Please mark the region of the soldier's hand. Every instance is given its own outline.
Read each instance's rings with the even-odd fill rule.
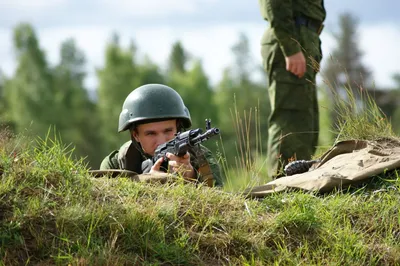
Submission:
[[[190,162],[190,155],[188,152],[182,157],[180,157],[175,155],[171,153],[167,153],[166,156],[169,160],[169,166],[172,171],[175,172],[181,173],[183,177],[190,179],[196,178],[195,177],[195,172],[193,167]]]
[[[148,172],[153,174],[156,173],[162,173],[162,170],[161,172],[160,168],[164,160],[164,158],[162,157],[158,159],[151,168],[150,172]]]
[[[303,53],[301,51],[289,57],[285,57],[286,66],[286,70],[292,73],[298,77],[301,78],[303,77],[306,71],[306,60]]]

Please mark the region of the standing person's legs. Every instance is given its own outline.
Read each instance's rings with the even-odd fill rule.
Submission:
[[[285,59],[275,38],[269,38],[270,41],[262,44],[262,54],[264,67],[268,74],[269,82],[269,93],[271,105],[271,111],[269,119],[268,150],[268,155],[267,164],[269,176],[274,177],[278,174],[281,169],[291,158],[296,159],[309,159],[314,154],[318,139],[318,130],[319,126],[318,107],[315,83],[315,71],[308,67],[307,72],[304,78],[300,79],[286,70]]]

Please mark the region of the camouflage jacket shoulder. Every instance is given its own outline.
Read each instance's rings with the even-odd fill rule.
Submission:
[[[121,146],[119,150],[114,150],[107,156],[103,160],[100,167],[101,170],[112,169],[125,169],[133,171],[138,173],[142,173],[141,166],[142,162],[150,157],[145,155],[144,153],[136,149],[133,144],[132,141],[128,141]],[[222,170],[217,160],[209,149],[202,145],[199,145],[201,151],[203,155],[207,161],[213,174],[214,180],[215,180],[214,185],[220,188],[223,184],[223,175]],[[191,155],[191,163],[196,170],[198,170],[197,155],[200,153],[191,151],[189,151]]]

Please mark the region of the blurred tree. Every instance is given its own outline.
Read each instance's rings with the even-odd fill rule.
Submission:
[[[139,73],[138,76],[139,81],[139,85],[142,85],[152,83],[157,83],[164,84],[165,80],[165,79],[161,72],[159,68],[156,64],[152,62],[148,56],[145,56],[143,63],[142,63],[138,66],[137,67]]]
[[[86,61],[83,52],[77,48],[74,39],[69,39],[62,43],[60,51],[60,61],[54,70],[54,84],[57,90],[57,102],[59,102],[60,113],[59,120],[59,131],[64,143],[72,143],[75,147],[75,154],[81,157],[87,157],[91,166],[95,168],[99,165],[101,159],[97,150],[97,147],[100,141],[98,135],[98,130],[99,120],[95,108],[95,104],[89,100],[88,93],[84,86],[84,79],[86,75],[85,67]]]
[[[6,78],[2,71],[0,69],[0,115],[1,121],[4,121],[5,110],[5,106],[6,102],[4,98],[4,91],[6,80]]]
[[[189,110],[191,115],[193,127],[200,127],[204,128],[205,124],[205,119],[207,118],[211,119],[213,125],[217,125],[218,121],[218,117],[216,112],[217,108],[213,99],[214,93],[209,83],[209,79],[204,71],[202,64],[200,60],[194,60],[191,62],[188,61],[188,53],[180,42],[176,42],[172,47],[168,63],[167,74],[167,84],[176,90],[180,94]],[[188,63],[192,63],[191,67],[187,67]]]
[[[337,123],[338,115],[336,109],[336,102],[334,101],[347,97],[347,91],[351,92],[353,97],[361,101],[362,94],[368,93],[374,100],[388,118],[394,124],[393,116],[398,105],[400,95],[397,91],[390,88],[376,88],[373,83],[371,72],[362,62],[362,58],[363,54],[359,47],[359,39],[357,29],[358,25],[358,21],[351,13],[343,13],[339,19],[339,32],[334,35],[336,42],[336,47],[333,51],[330,58],[326,61],[326,66],[322,72],[324,80],[335,97],[331,97],[332,101],[332,107],[331,114],[333,126]],[[400,80],[400,75],[394,75],[393,80]]]
[[[190,107],[190,110],[193,110],[191,115],[192,117],[194,127],[205,127],[205,119],[208,118],[212,120],[215,127],[219,124],[217,112],[217,108],[216,104],[214,100],[214,91],[211,86],[208,78],[203,68],[202,64],[200,60],[196,60],[191,68],[188,73],[187,77],[189,85],[187,91],[183,91],[183,96],[186,104]]]
[[[97,69],[97,76],[99,81],[98,94],[98,112],[100,120],[98,127],[99,132],[102,138],[102,142],[100,148],[101,153],[103,153],[103,157],[113,150],[118,149],[123,143],[129,139],[129,136],[125,134],[117,134],[118,128],[119,115],[122,109],[122,105],[128,94],[140,84],[139,78],[140,74],[135,60],[136,52],[136,48],[133,43],[128,49],[123,49],[120,44],[118,35],[114,34],[112,41],[108,43],[105,53],[105,61],[103,69]]]
[[[214,100],[214,92],[212,89],[207,76],[202,67],[201,61],[195,61],[192,67],[184,74],[177,72],[173,73],[169,78],[168,85],[175,89],[180,94],[189,110],[191,115],[193,127],[200,127],[204,128],[205,124],[205,119],[207,118],[211,119],[213,125],[217,126],[218,122],[217,109]]]
[[[395,83],[395,89],[396,89],[400,90],[400,73],[394,73],[392,77]]]
[[[10,121],[9,114],[7,110],[7,106],[8,106],[7,102],[5,98],[5,89],[7,81],[7,79],[1,70],[0,71],[0,122],[0,129],[7,128],[11,129],[9,130],[14,130],[12,121]]]
[[[30,134],[44,137],[51,125],[57,125],[60,118],[59,107],[55,99],[56,90],[53,84],[52,76],[47,64],[44,52],[40,49],[37,37],[32,26],[25,23],[20,23],[14,28],[13,37],[13,41],[17,62],[17,67],[14,77],[7,82],[5,88],[5,97],[7,101],[7,111],[11,120],[14,121],[17,132],[20,132],[29,127]]]
[[[398,135],[400,135],[400,73],[395,73],[392,77],[394,81],[394,88],[390,90],[383,90],[387,93],[384,95],[383,99],[377,98],[377,102],[383,111],[391,122],[393,127],[394,132]]]
[[[326,66],[322,72],[322,75],[324,79],[328,84],[331,90],[335,93],[343,94],[346,87],[352,91],[355,97],[360,96],[359,91],[361,89],[370,89],[372,85],[371,83],[372,79],[370,70],[362,63],[363,52],[359,49],[358,23],[358,19],[349,13],[345,13],[339,16],[339,32],[333,34],[336,41],[336,47],[333,51],[330,57],[326,57]]]
[[[349,92],[357,100],[361,99],[362,95],[372,88],[372,76],[370,71],[362,62],[363,53],[360,49],[359,45],[358,26],[358,19],[353,15],[349,13],[342,13],[339,18],[339,30],[333,36],[336,42],[336,46],[330,56],[324,56],[325,60],[325,66],[322,71],[322,77],[327,87],[331,102],[329,105],[331,107],[330,114],[332,126],[332,130],[337,131],[336,125],[340,116],[338,106],[341,101],[347,99]]]
[[[222,81],[219,83],[216,96],[216,100],[219,108],[218,114],[219,114],[220,125],[222,129],[225,149],[228,161],[231,162],[235,156],[239,156],[240,160],[249,159],[256,153],[264,153],[266,146],[266,142],[268,131],[268,117],[270,108],[268,100],[267,85],[265,79],[265,73],[260,67],[255,64],[251,57],[248,39],[246,35],[240,34],[238,42],[231,48],[235,58],[235,64],[225,69],[223,75]],[[258,71],[264,78],[261,82],[255,82],[251,77]],[[239,164],[244,167],[243,162]]]
[[[212,123],[212,126],[219,127],[218,119],[217,108],[214,98],[215,93],[211,86],[208,78],[203,68],[201,61],[196,59],[189,61],[189,54],[179,41],[173,44],[170,54],[166,74],[166,84],[176,90],[181,96],[190,112],[193,128],[205,128],[205,119],[211,119]],[[215,142],[209,141],[204,144],[214,152],[216,148]]]
[[[189,57],[187,52],[185,51],[181,42],[177,41],[173,45],[169,58],[167,71],[169,74],[176,73],[184,74],[186,71],[186,67],[188,60]]]

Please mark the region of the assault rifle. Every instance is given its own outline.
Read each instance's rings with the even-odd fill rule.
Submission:
[[[175,134],[175,138],[169,141],[158,146],[155,151],[153,158],[146,160],[142,163],[142,169],[143,173],[148,173],[151,169],[155,162],[162,157],[165,158],[161,166],[161,170],[166,172],[168,169],[168,159],[166,156],[167,152],[171,153],[178,156],[183,157],[190,149],[211,138],[215,136],[220,134],[219,128],[211,127],[211,121],[208,119],[206,119],[206,131],[204,134],[202,129],[200,128],[190,130],[180,133],[180,132]]]

